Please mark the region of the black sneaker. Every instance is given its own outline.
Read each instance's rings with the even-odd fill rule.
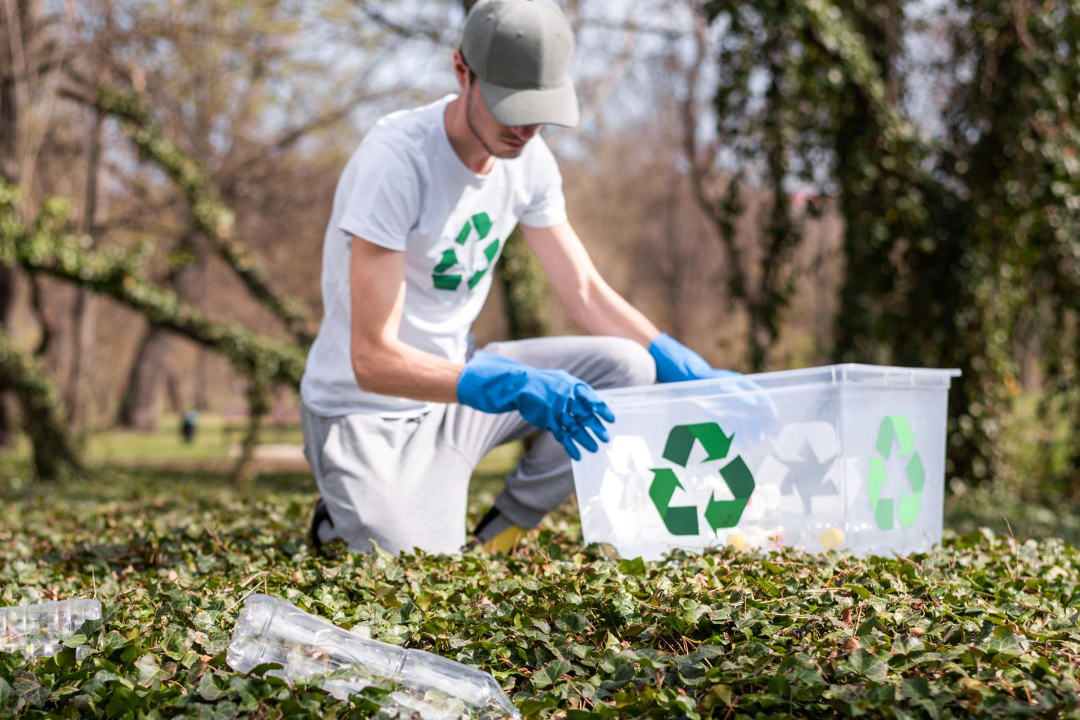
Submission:
[[[510,554],[528,531],[516,525],[500,512],[496,507],[492,507],[479,522],[473,532],[473,537],[466,545],[466,551],[479,547],[493,554]]]
[[[473,537],[481,542],[485,542],[504,530],[511,524],[496,507],[492,506],[477,524],[472,533]]]
[[[323,543],[319,536],[319,531],[323,523],[329,523],[330,527],[334,527],[334,523],[321,496],[316,502],[309,531],[309,544],[317,555],[324,555],[322,547]]]

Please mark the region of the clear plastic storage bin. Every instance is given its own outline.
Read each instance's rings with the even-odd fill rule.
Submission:
[[[612,544],[622,556],[656,559],[675,548],[698,549],[729,544],[740,549],[790,546],[809,551],[848,549],[857,554],[906,554],[927,550],[941,539],[948,389],[958,370],[918,369],[846,364],[708,380],[600,392],[617,417],[610,429],[611,441],[573,465],[585,541]]]

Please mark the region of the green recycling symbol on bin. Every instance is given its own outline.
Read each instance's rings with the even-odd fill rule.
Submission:
[[[879,529],[888,530],[894,527],[894,500],[880,497],[887,479],[885,461],[889,459],[895,442],[899,451],[899,456],[908,458],[904,468],[911,491],[899,497],[898,510],[900,525],[905,530],[917,521],[920,510],[925,474],[919,453],[914,448],[914,434],[907,416],[899,414],[885,416],[880,423],[876,444],[879,456],[871,458],[867,484],[872,510]]]
[[[434,287],[440,290],[454,291],[458,289],[464,277],[461,271],[448,272],[468,263],[462,261],[458,255],[459,250],[463,253],[470,253],[473,249],[471,245],[483,241],[492,229],[492,223],[486,211],[471,216],[464,224],[454,240],[455,246],[443,251],[441,258],[433,270],[432,278]],[[467,286],[471,290],[477,285],[495,260],[500,248],[500,240],[497,238],[483,247],[483,253],[487,264],[471,273],[467,281]]]
[[[685,469],[695,443],[700,442],[707,454],[704,463],[713,462],[727,457],[734,435],[726,435],[715,422],[675,426],[669,433],[663,453],[665,459]],[[736,526],[755,488],[755,482],[751,472],[739,455],[718,471],[735,498],[728,500],[717,500],[712,493],[703,515],[713,531]],[[667,468],[652,468],[653,478],[648,492],[669,532],[675,535],[697,535],[699,531],[698,510],[696,506],[670,506],[675,490],[683,487],[674,470]]]

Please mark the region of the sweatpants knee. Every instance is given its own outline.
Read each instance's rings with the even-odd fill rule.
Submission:
[[[602,382],[595,383],[595,387],[606,388],[627,387],[653,384],[656,380],[656,370],[655,361],[646,349],[636,342],[628,339],[611,337],[598,340],[597,353],[604,356],[608,369]]]

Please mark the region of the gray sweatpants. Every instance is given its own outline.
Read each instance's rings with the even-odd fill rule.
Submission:
[[[381,548],[395,553],[417,547],[429,552],[457,552],[466,542],[466,509],[469,480],[478,462],[493,447],[538,432],[517,412],[489,414],[458,404],[437,405],[417,418],[386,418],[368,413],[325,418],[302,406],[301,415],[306,455],[334,524],[333,535],[343,538],[354,552],[371,551],[373,539]],[[588,336],[545,338],[489,344],[484,350],[544,369],[562,369],[599,388],[653,384],[656,366],[648,352],[635,342],[621,338]],[[536,527],[544,516],[568,499],[574,488],[569,456],[559,442],[547,432],[541,434],[506,479],[505,487],[496,500],[496,507],[511,521],[524,528]]]

